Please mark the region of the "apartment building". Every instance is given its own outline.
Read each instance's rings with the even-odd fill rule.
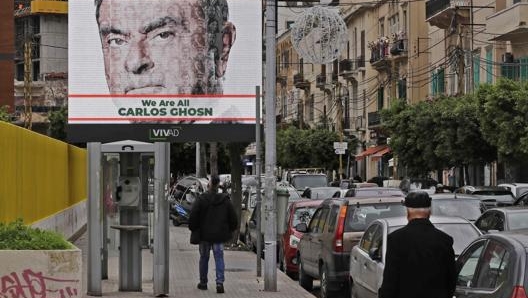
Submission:
[[[6,105],[10,107],[10,111],[12,111],[14,106],[13,87],[14,68],[13,67],[14,45],[14,35],[13,6],[13,2],[7,1],[0,1],[0,26],[2,29],[2,34],[0,34],[0,73],[2,74],[0,77],[0,107],[6,106]]]
[[[290,31],[286,30],[277,38],[278,83],[277,87],[278,113],[286,111],[289,117],[282,117],[284,121],[294,118],[312,127],[326,124],[328,129],[342,132],[345,137],[358,138],[360,147],[349,149],[353,159],[348,165],[348,173],[352,176],[358,175],[366,179],[376,176],[394,176],[396,165],[387,143],[388,137],[381,128],[379,111],[389,106],[393,98],[404,98],[411,103],[423,100],[428,97],[429,57],[427,52],[428,40],[428,31],[425,20],[425,3],[421,1],[406,1],[398,2],[390,1],[368,2],[352,0],[340,0],[339,11],[347,26],[348,41],[339,58],[327,65],[315,65],[304,63],[291,46]]]
[[[14,61],[15,65],[14,70],[15,81],[14,86],[14,103],[18,120],[14,122],[28,126],[29,122],[33,130],[44,132],[47,125],[47,113],[52,110],[56,110],[67,104],[68,41],[68,2],[61,0],[15,0],[14,15],[15,32],[14,37],[15,52]]]

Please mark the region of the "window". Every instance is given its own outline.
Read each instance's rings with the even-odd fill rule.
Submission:
[[[379,29],[378,27],[379,33],[378,31],[380,37],[381,36],[385,36],[384,23],[384,18],[380,18],[379,21]]]
[[[329,208],[322,208],[322,210],[318,223],[317,227],[314,229],[317,229],[313,232],[318,233],[322,233],[326,224],[327,216],[328,218]]]
[[[503,281],[505,281],[508,274],[506,267],[507,268],[509,261],[509,252],[500,244],[492,240],[488,245],[479,261],[479,271],[475,279],[475,287],[491,289],[497,288]]]
[[[334,232],[336,223],[337,222],[339,207],[338,205],[334,205],[331,210],[330,213],[330,215],[328,219],[328,232],[330,233]]]
[[[443,68],[439,68],[437,69],[432,71],[431,76],[431,85],[430,83],[431,89],[431,95],[435,96],[441,94],[445,92],[444,74],[444,70]]]
[[[310,95],[309,106],[309,117],[308,117],[310,121],[313,121],[314,119],[314,114],[315,108],[314,103],[314,94],[312,94]]]
[[[493,53],[491,48],[487,48],[489,49],[486,49],[486,83],[490,84],[493,83]]]
[[[398,80],[398,98],[402,99],[406,99],[406,88],[407,90],[406,82],[406,78],[405,78]]]
[[[368,253],[373,243],[376,238],[376,232],[379,228],[379,226],[377,225],[371,225],[365,232],[359,244],[359,247],[364,251]]]
[[[461,269],[458,274],[457,283],[458,286],[467,287],[472,287],[475,276],[475,272],[477,268],[479,258],[483,250],[484,244],[487,242],[482,241],[474,244],[465,254],[461,255],[457,262]]]
[[[378,90],[377,107],[379,112],[380,111],[383,109],[384,103],[384,88],[382,87],[381,86]]]
[[[397,36],[399,29],[399,14],[394,14],[393,16],[389,17],[389,28],[390,32],[389,32],[392,36],[392,34],[396,34]]]
[[[474,88],[476,88],[479,86],[480,82],[480,53],[477,53],[473,55],[473,80]]]
[[[308,231],[311,232],[315,232],[319,224],[320,219],[321,215],[323,209],[322,208],[318,208],[320,209],[317,209],[312,218],[309,224]]]
[[[523,81],[528,81],[528,57],[524,57],[519,59],[520,63],[520,80]]]

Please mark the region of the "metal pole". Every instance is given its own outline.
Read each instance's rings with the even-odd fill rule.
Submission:
[[[156,142],[154,145],[154,155],[155,159],[154,170],[155,174],[154,178],[155,182],[154,187],[155,194],[154,211],[154,251],[153,276],[154,296],[158,297],[168,295],[169,291],[169,211],[168,198],[170,170],[170,143],[164,142]]]
[[[255,162],[257,179],[256,198],[256,206],[255,206],[257,214],[256,216],[257,224],[257,277],[261,277],[262,273],[261,257],[262,253],[262,238],[261,215],[261,154],[260,150],[261,146],[261,136],[260,134],[261,130],[260,97],[260,86],[256,86],[256,158]]]
[[[102,251],[102,245],[101,192],[101,143],[95,142],[90,142],[87,144],[88,152],[87,160],[88,166],[88,207],[88,220],[87,224],[88,240],[88,262],[87,267],[88,273],[87,290],[87,294],[91,296],[102,296],[102,290],[101,282],[102,278],[102,261],[101,257]]]
[[[196,169],[196,177],[202,177],[201,168],[201,157],[200,142],[196,142],[196,161],[195,165]]]
[[[277,276],[276,257],[277,253],[276,249],[277,241],[276,208],[275,204],[276,192],[275,186],[276,186],[275,168],[276,162],[276,121],[275,117],[276,73],[276,59],[275,54],[276,42],[275,37],[276,23],[275,18],[276,4],[276,0],[267,0],[266,5],[266,47],[265,106],[266,112],[265,151],[265,162],[266,166],[265,189],[265,195],[266,199],[265,206],[266,224],[265,237],[265,282],[264,291],[277,291]]]

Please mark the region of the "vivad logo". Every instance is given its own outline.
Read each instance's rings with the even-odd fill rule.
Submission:
[[[156,128],[150,129],[149,134],[149,139],[153,141],[164,141],[169,139],[170,138],[175,138],[179,136],[181,128],[179,127],[174,127],[172,128]]]

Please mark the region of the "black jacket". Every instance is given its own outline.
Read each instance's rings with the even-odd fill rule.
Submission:
[[[215,193],[205,192],[194,203],[190,214],[189,227],[191,231],[200,230],[200,240],[215,243],[222,243],[231,239],[233,231],[236,230],[238,221],[234,208],[230,200],[229,195],[220,193]]]
[[[413,219],[406,226],[389,234],[387,243],[386,260],[383,277],[383,282],[379,291],[379,298],[452,298],[456,284],[455,257],[453,247],[453,239],[445,233],[435,228],[428,219]]]

